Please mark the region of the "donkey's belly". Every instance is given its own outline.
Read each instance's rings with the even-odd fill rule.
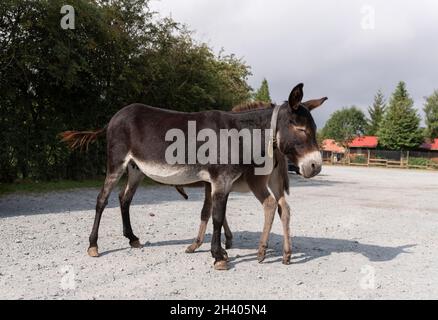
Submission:
[[[134,161],[139,168],[144,174],[150,178],[155,181],[163,184],[176,185],[183,185],[190,184],[201,181],[206,181],[208,178],[203,172],[192,166],[176,166],[165,164],[145,162],[133,158]]]
[[[250,189],[248,185],[244,179],[243,178],[239,178],[238,180],[234,182],[232,187],[232,191],[235,192],[245,193],[250,192]]]

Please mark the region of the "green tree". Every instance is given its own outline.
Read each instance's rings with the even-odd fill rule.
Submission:
[[[426,116],[426,129],[425,133],[426,137],[431,139],[438,138],[438,90],[435,90],[430,96],[426,98],[426,102],[424,107],[424,111]]]
[[[377,135],[377,133],[380,127],[381,122],[384,116],[386,108],[385,99],[383,94],[381,90],[378,90],[378,91],[374,97],[374,101],[372,107],[368,108],[369,117],[368,122],[367,135],[371,135],[373,136]]]
[[[367,123],[365,115],[361,110],[354,106],[348,108],[344,108],[333,113],[332,115],[325,125],[320,134],[326,139],[328,138],[333,139],[340,143],[345,147],[347,146],[349,142],[357,136],[364,134],[367,126]]]
[[[423,135],[420,126],[420,118],[413,105],[413,101],[410,97],[405,84],[402,80],[398,84],[389,102],[388,108],[378,132],[379,142],[383,147],[393,150],[404,150],[418,147],[423,142]]]
[[[100,175],[105,171],[105,141],[101,140],[86,153],[71,152],[59,141],[57,134],[68,129],[85,130],[103,127],[119,109],[128,104],[136,102],[183,111],[195,111],[211,109],[228,110],[234,105],[251,98],[251,89],[246,81],[251,72],[246,63],[233,55],[216,54],[206,45],[193,40],[192,33],[184,26],[168,18],[163,19],[148,10],[149,0],[72,0],[67,3],[75,9],[75,29],[65,30],[60,27],[60,8],[66,4],[64,0],[1,0],[0,8],[0,181],[12,181],[23,178],[47,180],[65,178],[78,178]]]
[[[270,103],[271,101],[271,99],[269,89],[268,81],[264,78],[260,87],[256,92],[254,95],[254,100],[257,101],[265,102]]]

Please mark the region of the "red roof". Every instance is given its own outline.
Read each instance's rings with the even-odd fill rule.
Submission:
[[[421,145],[421,148],[424,149],[434,151],[438,151],[438,138],[436,138],[432,141],[426,142]]]
[[[337,153],[345,153],[345,149],[342,146],[338,145],[334,139],[324,139],[322,143],[322,150]]]
[[[351,148],[376,148],[378,145],[378,137],[376,136],[359,136],[361,137],[357,137],[351,142],[350,142],[348,146]]]

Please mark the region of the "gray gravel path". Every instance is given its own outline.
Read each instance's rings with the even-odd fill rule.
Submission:
[[[139,189],[130,212],[134,231],[145,245],[143,249],[131,249],[123,236],[116,191],[112,195],[102,220],[99,243],[101,258],[91,258],[85,255],[94,214],[95,199],[99,190],[91,189],[30,195],[14,194],[0,198],[0,299],[101,299],[105,298],[136,299],[219,299],[223,298],[238,299],[325,299],[438,298],[438,173],[434,172],[345,167],[325,167],[321,175],[309,181],[291,175],[291,194],[288,199],[292,208],[293,264],[286,266],[281,264],[281,223],[276,216],[270,239],[270,247],[265,263],[259,264],[256,259],[256,249],[263,223],[262,209],[251,194],[232,194],[229,201],[228,218],[235,237],[234,248],[228,251],[231,269],[225,272],[214,271],[209,250],[209,244],[212,227],[208,228],[207,242],[195,254],[185,254],[184,250],[196,234],[202,202],[202,189],[188,189],[190,199],[186,202],[170,187],[152,187]]]

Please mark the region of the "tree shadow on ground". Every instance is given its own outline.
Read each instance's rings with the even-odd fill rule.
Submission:
[[[383,262],[392,260],[402,253],[411,253],[407,249],[415,246],[415,244],[404,245],[392,247],[360,243],[359,241],[343,239],[337,239],[297,236],[292,238],[293,254],[291,264],[298,264],[304,263],[336,253],[353,253],[362,255],[372,262]],[[233,248],[229,250],[230,261],[229,262],[230,267],[243,262],[253,261],[257,261],[257,247],[261,234],[260,232],[254,232],[240,231],[234,233],[233,244]],[[283,236],[271,232],[269,243],[269,248],[267,251],[265,263],[282,262],[282,248]],[[163,241],[147,244],[151,246],[188,245],[192,243],[194,239],[178,240]],[[251,249],[255,252],[245,255],[233,255],[232,249]],[[208,252],[212,235],[208,234],[205,239],[204,247],[196,252]]]
[[[339,184],[348,185],[354,185],[358,183],[350,181],[333,180],[331,176],[320,174],[314,178],[310,179],[303,178],[302,176],[294,174],[289,174],[290,185],[292,189],[295,188],[305,187],[332,186],[341,185]]]
[[[0,198],[0,218],[19,216],[29,216],[42,214],[59,213],[70,213],[82,211],[94,211],[96,204],[96,199],[100,189],[86,188],[84,189],[79,189],[47,193],[21,194],[11,194]],[[182,197],[172,186],[152,186],[148,187],[142,187],[138,189],[132,202],[132,206],[144,205],[144,206],[177,201],[181,201],[184,205],[184,201],[202,202],[204,198],[204,190],[201,188],[191,188],[187,190],[189,194],[189,199],[185,201]],[[119,203],[118,194],[121,189],[119,187],[114,189],[109,198],[107,208],[119,208]]]
[[[0,197],[0,218],[19,216],[28,216],[41,214],[60,213],[68,213],[88,210],[93,212],[96,204],[96,198],[99,192],[99,188],[87,188],[83,189],[66,190],[57,192],[21,194],[11,194]],[[150,205],[178,201],[184,204],[183,198],[176,191],[172,186],[167,186],[156,185],[152,186],[139,188],[136,193],[133,200],[132,205]],[[356,184],[353,182],[348,182],[332,180],[327,176],[323,175],[313,179],[305,179],[297,175],[289,174],[291,188],[291,192],[302,187],[325,187],[335,186],[339,184]],[[187,201],[199,202],[203,202],[204,198],[204,189],[187,187],[186,191],[189,197]],[[118,193],[123,184],[114,189],[109,198],[107,208],[115,208],[119,207]],[[231,196],[244,197],[257,201],[252,193],[241,193],[233,192]]]

